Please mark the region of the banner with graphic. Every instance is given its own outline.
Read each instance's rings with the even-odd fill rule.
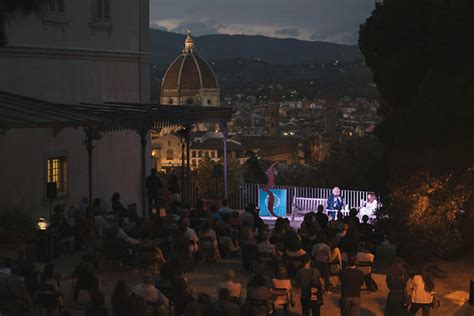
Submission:
[[[286,216],[287,194],[287,189],[270,189],[270,192],[272,192],[274,197],[273,204],[273,213],[277,216],[284,217]],[[272,216],[268,209],[269,198],[269,194],[262,189],[259,189],[259,205],[260,209],[259,216],[265,217]]]

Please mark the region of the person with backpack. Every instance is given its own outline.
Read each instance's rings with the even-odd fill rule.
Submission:
[[[319,316],[321,307],[323,304],[323,291],[320,279],[321,279],[321,275],[317,269],[311,266],[311,260],[308,254],[304,254],[302,258],[303,267],[297,272],[296,277],[296,283],[297,287],[301,288],[301,295],[300,299],[302,307],[302,316]]]

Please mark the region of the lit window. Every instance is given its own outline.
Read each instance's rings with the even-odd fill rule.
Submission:
[[[64,14],[64,0],[48,0],[47,3],[47,9],[49,13],[60,14]]]
[[[168,149],[166,153],[166,159],[169,160],[173,160],[174,154],[173,150],[172,149]]]
[[[57,157],[48,159],[47,166],[47,174],[48,182],[55,182],[57,189],[57,193],[67,193],[67,181],[66,166],[67,166],[65,157]]]
[[[168,146],[171,146],[171,141],[168,141]]]

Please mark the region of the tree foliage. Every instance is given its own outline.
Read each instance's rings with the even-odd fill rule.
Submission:
[[[267,176],[262,165],[262,163],[254,152],[250,151],[249,153],[249,157],[246,162],[245,167],[244,175],[244,179],[246,183],[254,183],[263,184],[267,183]]]
[[[472,184],[474,119],[474,44],[474,6],[471,0],[387,0],[379,4],[360,29],[359,45],[371,70],[381,98],[381,113],[384,119],[377,128],[377,134],[386,147],[389,174],[388,185],[390,204],[389,211],[395,227],[409,226],[403,233],[394,230],[393,235],[401,247],[410,246],[419,249],[435,250],[439,254],[452,254],[460,244],[461,238],[457,213],[473,194]],[[466,212],[474,212],[471,208]]]
[[[208,157],[206,157],[201,160],[199,167],[193,171],[193,182],[197,189],[199,198],[214,199],[224,199],[224,183],[223,162],[221,161],[216,162]],[[228,163],[228,192],[229,194],[238,189],[243,182],[243,169],[237,160],[230,160]]]

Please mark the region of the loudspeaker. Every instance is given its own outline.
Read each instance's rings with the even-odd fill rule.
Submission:
[[[469,303],[470,305],[474,305],[474,280],[471,280],[470,283],[470,290]]]
[[[47,198],[52,200],[57,198],[57,183],[55,182],[48,182],[47,185]]]

